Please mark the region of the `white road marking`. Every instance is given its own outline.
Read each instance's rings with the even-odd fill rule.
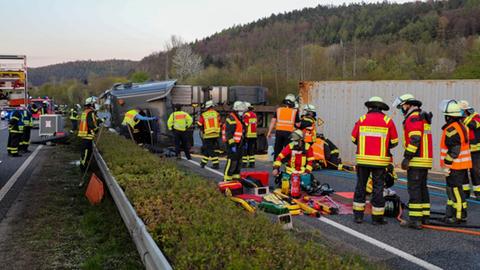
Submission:
[[[38,153],[39,151],[43,146],[39,145],[35,150],[24,162],[20,167],[10,178],[0,191],[0,202],[1,202],[18,179]]]
[[[325,217],[322,217],[317,220],[330,225],[336,228],[360,239],[375,246],[413,263],[426,269],[437,270],[443,269],[439,267],[421,259],[403,251],[371,237],[350,228]],[[208,167],[204,168],[214,173],[223,177],[223,173]],[[200,166],[200,163],[193,160],[186,160],[189,162],[196,165]]]

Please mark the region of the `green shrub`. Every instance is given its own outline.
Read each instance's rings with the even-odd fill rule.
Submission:
[[[353,257],[347,258],[335,255],[324,246],[312,241],[301,241],[282,229],[278,224],[273,224],[265,214],[252,215],[238,207],[218,192],[213,182],[179,170],[173,162],[145,152],[130,141],[113,134],[106,133],[99,144],[103,156],[117,180],[121,185],[158,245],[176,269],[351,269],[366,268],[365,263]]]

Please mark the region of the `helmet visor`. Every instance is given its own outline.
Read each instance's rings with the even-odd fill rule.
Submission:
[[[401,109],[401,107],[404,103],[404,101],[399,97],[397,97],[392,104],[392,107],[394,107],[398,109]]]
[[[439,107],[440,111],[444,113],[448,113],[448,107],[450,103],[458,103],[454,100],[450,99],[448,100],[442,100],[439,105]]]

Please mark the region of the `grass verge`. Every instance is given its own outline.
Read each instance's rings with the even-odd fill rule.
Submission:
[[[159,158],[145,151],[126,139],[110,133],[105,133],[99,145],[102,154],[112,172],[148,228],[154,239],[176,269],[344,269],[377,268],[353,256],[339,256],[330,251],[326,246],[307,239],[301,240],[282,230],[279,225],[271,223],[270,219],[261,213],[254,215],[249,214],[237,207],[217,191],[215,184],[205,179],[182,171],[171,161]]]

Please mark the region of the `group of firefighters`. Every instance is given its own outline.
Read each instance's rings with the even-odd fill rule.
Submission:
[[[30,152],[28,148],[30,144],[31,130],[33,126],[33,114],[42,114],[44,111],[39,110],[35,104],[32,105],[25,108],[22,107],[11,112],[9,119],[8,125],[9,137],[8,135],[7,149],[8,155],[14,157],[19,157],[22,153],[26,153]]]
[[[465,101],[448,100],[441,104],[441,111],[445,118],[441,140],[441,165],[448,175],[446,179],[448,199],[445,222],[456,223],[467,221],[467,199],[470,195],[470,177],[476,198],[480,198],[480,115]],[[374,96],[364,103],[368,111],[356,122],[351,135],[353,143],[357,145],[356,164],[357,181],[353,201],[354,222],[362,223],[366,206],[367,183],[371,178],[372,184],[371,206],[372,224],[377,225],[385,224],[384,214],[385,210],[384,188],[388,170],[392,166],[393,160],[391,149],[397,146],[399,141],[396,128],[392,119],[383,112],[390,108],[380,97]],[[273,116],[267,135],[270,139],[275,128],[273,175],[279,175],[282,164],[286,165],[285,173],[287,178],[290,173],[311,174],[317,160],[321,166],[342,169],[342,165],[336,146],[317,132],[317,119],[314,105],[305,104],[301,115],[294,95],[287,95]],[[224,176],[225,181],[240,179],[241,167],[255,167],[255,160],[257,129],[257,116],[252,105],[247,102],[237,101],[223,123],[213,101],[207,101],[197,123],[203,143],[201,167],[205,167],[210,161],[214,169],[219,169],[218,144],[220,137],[226,146],[227,161]],[[397,98],[393,105],[404,114],[404,152],[401,167],[407,172],[409,200],[409,219],[400,225],[407,227],[420,229],[422,224],[429,224],[430,204],[427,182],[428,171],[432,168],[433,154],[431,126],[432,114],[421,110],[422,102],[409,93]],[[178,106],[169,117],[167,127],[174,133],[177,157],[184,151],[187,159],[191,159],[187,131],[193,125],[193,118]],[[83,140],[81,165],[83,169],[90,158],[93,137],[99,125],[92,107],[94,100],[87,100],[84,111],[81,116],[78,134]],[[133,129],[131,135],[135,137],[135,126],[141,121],[148,121],[157,118],[142,116],[137,108],[126,113],[123,123]],[[329,158],[324,156],[328,152]]]

